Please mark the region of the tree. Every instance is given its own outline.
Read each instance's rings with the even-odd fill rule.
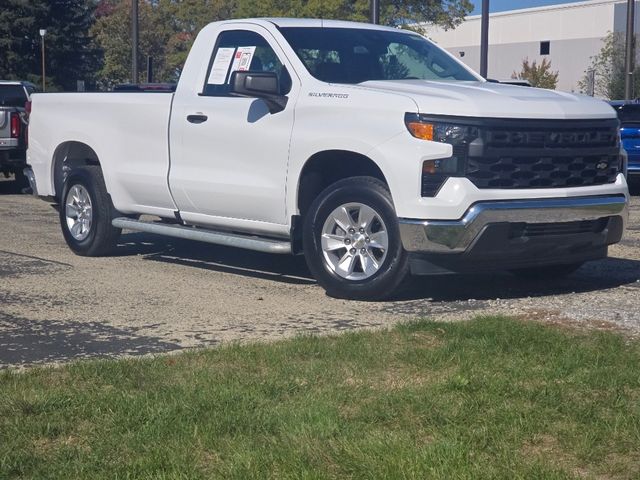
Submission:
[[[578,85],[583,93],[588,93],[590,83],[589,78],[588,71],[593,71],[594,85],[594,95],[600,97],[611,100],[624,98],[625,74],[625,39],[623,33],[616,33],[610,32],[603,40],[603,47],[597,55],[591,58],[591,64],[585,73],[585,75]],[[637,66],[634,71],[632,87],[633,89],[632,96],[640,94],[640,66]],[[637,46],[637,38],[634,45]]]
[[[92,30],[96,46],[101,52],[101,66],[96,74],[98,89],[111,89],[115,84],[130,82],[137,82],[141,79],[131,79],[131,0],[122,1],[116,0],[102,0],[99,5],[97,19]],[[138,62],[140,66],[145,65],[146,57],[151,56],[154,60],[154,68],[158,77],[167,80],[175,79],[165,72],[165,49],[170,36],[170,22],[158,15],[158,4],[153,5],[145,1],[139,1],[139,55]]]
[[[183,66],[191,46],[199,31],[210,22],[237,17],[236,10],[236,4],[234,0],[184,0],[170,2],[163,8],[173,21],[173,28],[167,46],[167,67],[177,75]]]
[[[544,58],[538,66],[535,60],[530,63],[527,57],[522,63],[522,69],[519,73],[514,71],[511,76],[512,79],[527,80],[533,87],[549,89],[555,89],[558,81],[559,71],[551,71],[551,62]]]
[[[156,81],[176,81],[192,44],[199,30],[210,22],[231,18],[252,17],[309,17],[367,21],[369,13],[369,0],[264,0],[260,2],[253,0],[139,0],[140,44],[139,64],[143,66],[147,56],[153,56]],[[131,0],[99,0],[96,12],[97,19],[92,31],[96,40],[95,44],[102,53],[102,65],[97,74],[100,88],[107,89],[118,83],[130,81],[131,51],[130,35],[131,13]],[[392,0],[382,6],[383,23],[405,27],[419,23],[428,22],[448,28],[458,25],[473,7],[469,0]]]
[[[233,4],[222,0],[139,0],[139,65],[144,66],[149,55],[154,60],[154,81],[176,82],[180,72],[192,43],[200,29],[208,23],[232,16]],[[95,43],[102,53],[102,65],[97,74],[99,89],[109,89],[119,83],[142,80],[131,78],[131,0],[101,0],[98,5],[96,23],[91,32],[95,37]]]
[[[49,0],[45,3],[49,6],[50,23],[43,22],[47,31],[45,39],[48,47],[46,51],[48,62],[48,71],[53,74],[54,82],[67,91],[77,89],[77,80],[84,80],[91,83],[98,64],[98,52],[94,47],[90,33],[90,29],[94,21],[93,13],[95,6],[93,2],[88,0]]]
[[[39,29],[46,29],[47,84],[49,89],[76,90],[76,80],[91,80],[97,65],[97,52],[93,49],[89,30],[93,20],[94,0],[0,0],[0,74],[0,78],[27,80],[41,84],[41,51]]]
[[[367,21],[369,17],[369,0],[264,0],[260,2],[253,0],[237,0],[237,17],[281,16],[290,17],[335,19],[358,21]],[[472,10],[473,6],[469,0],[390,0],[381,3],[381,24],[395,26],[414,27],[419,24],[428,23],[437,25],[447,29],[459,25],[467,14]]]

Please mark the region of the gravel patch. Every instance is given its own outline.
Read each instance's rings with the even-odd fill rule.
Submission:
[[[76,257],[66,246],[59,229],[56,209],[33,196],[14,194],[4,181],[0,181],[0,368],[65,361],[78,358],[148,354],[231,342],[268,341],[300,334],[321,334],[366,328],[386,328],[396,323],[424,317],[440,321],[465,320],[481,314],[508,314],[534,320],[576,324],[591,328],[615,328],[633,336],[640,335],[640,199],[633,198],[630,227],[621,243],[611,248],[609,259],[590,263],[565,279],[549,282],[524,281],[507,274],[453,275],[415,278],[396,301],[372,303],[339,300],[328,297],[309,275],[302,257],[269,255],[138,233],[125,233],[115,255],[107,258]]]

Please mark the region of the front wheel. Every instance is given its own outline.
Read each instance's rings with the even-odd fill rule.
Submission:
[[[304,252],[309,269],[320,285],[333,297],[366,300],[380,300],[390,296],[407,275],[409,269],[407,255],[402,246],[397,218],[390,194],[385,184],[372,177],[353,177],[339,181],[325,189],[312,204],[305,218],[303,229]]]
[[[64,238],[71,250],[75,253],[82,256],[101,256],[106,255],[112,251],[116,245],[122,229],[114,228],[111,224],[115,211],[105,185],[101,170],[98,166],[88,166],[75,169],[70,173],[65,182],[61,198],[60,213],[60,222]]]

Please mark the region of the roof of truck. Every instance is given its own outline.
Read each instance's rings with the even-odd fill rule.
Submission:
[[[35,87],[35,85],[30,82],[26,81],[8,80],[0,80],[0,85],[17,85]]]
[[[256,21],[262,21],[271,23],[279,27],[295,27],[310,28],[314,27],[337,28],[348,28],[371,29],[381,30],[398,31],[398,28],[390,27],[368,23],[334,20],[303,18],[292,18],[266,17],[262,18],[241,19],[225,21],[225,23],[237,23]]]

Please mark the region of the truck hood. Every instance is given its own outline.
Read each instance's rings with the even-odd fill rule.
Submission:
[[[391,80],[387,81],[370,81],[359,84],[361,88],[402,94],[411,97],[417,105],[420,113],[425,114],[496,118],[586,119],[616,118],[615,112],[607,103],[587,96],[542,89],[479,81],[465,82],[441,82],[421,80]]]

